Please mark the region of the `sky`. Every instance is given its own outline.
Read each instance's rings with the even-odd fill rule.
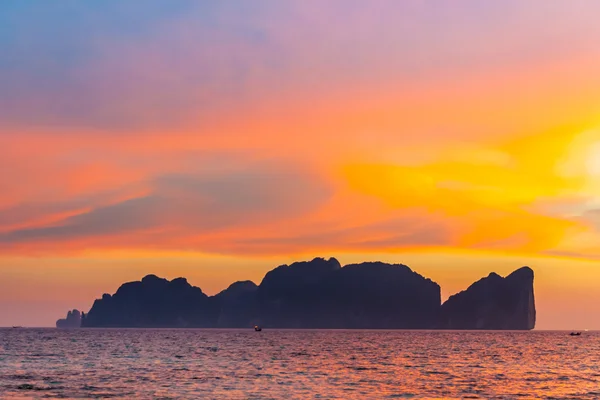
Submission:
[[[281,264],[320,256],[337,258],[343,263],[378,260],[405,264],[441,285],[443,299],[494,271],[504,275],[526,264],[534,269],[539,329],[600,329],[600,45],[600,3],[594,0],[507,0],[503,2],[406,0],[345,0],[284,2],[277,0],[151,0],[122,2],[117,0],[3,0],[0,6],[0,325],[51,326],[72,307],[87,311],[102,293],[113,293],[121,283],[152,273],[169,278],[183,276],[209,294],[215,294],[234,281],[250,279],[258,283],[267,271]]]

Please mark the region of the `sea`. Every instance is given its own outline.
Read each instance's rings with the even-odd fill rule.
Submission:
[[[496,399],[542,398],[549,399],[600,399],[600,332],[583,332],[581,336],[570,336],[568,332],[546,331],[513,332],[453,331],[309,330],[273,330],[159,329],[76,329],[72,330],[9,328],[0,330],[0,398],[35,398],[202,399],[357,399],[477,398]]]

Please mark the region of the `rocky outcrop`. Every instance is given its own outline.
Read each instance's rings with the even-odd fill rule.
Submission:
[[[349,328],[380,329],[532,329],[535,324],[535,307],[533,293],[533,271],[525,267],[504,278],[493,273],[472,285],[465,291],[453,296],[441,306],[440,286],[403,265],[377,262],[347,265],[343,268],[336,259],[317,258],[311,261],[282,265],[267,273],[259,286],[250,281],[236,282],[212,298],[204,294],[200,288],[192,286],[182,277],[169,281],[150,274],[138,282],[123,284],[114,295],[107,294],[95,301],[89,313],[82,320],[82,327],[202,327],[247,328],[257,324],[267,328]]]
[[[82,314],[79,310],[75,309],[71,311],[68,311],[67,315],[65,319],[60,319],[56,321],[56,328],[81,328]]]
[[[441,307],[441,322],[440,327],[444,329],[474,329],[497,330],[529,330],[535,327],[536,316],[533,286],[534,274],[532,268],[524,267],[503,278],[495,273],[474,283],[466,290],[450,297]]]
[[[224,328],[250,327],[259,323],[259,312],[256,295],[258,287],[256,284],[250,281],[243,281],[239,282],[235,282],[226,289],[215,296],[215,303],[219,310],[218,314],[217,327]]]
[[[96,300],[89,312],[82,322],[82,327],[215,327],[218,316],[218,309],[213,305],[214,301],[203,293],[201,289],[190,285],[185,278],[179,278],[169,281],[149,274],[140,281],[123,284],[114,295],[104,294],[101,299]]]
[[[440,287],[435,283],[415,273],[406,266],[380,263],[368,263],[349,265],[342,268],[337,260],[316,259],[308,263],[298,263],[277,268],[266,275],[258,290],[261,323],[266,327],[303,328],[428,328],[434,327],[440,303]]]

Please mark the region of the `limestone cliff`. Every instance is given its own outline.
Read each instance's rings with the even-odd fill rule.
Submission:
[[[343,266],[335,259],[316,258],[311,261],[282,265],[268,272],[258,286],[250,281],[237,282],[215,296],[207,296],[200,288],[190,285],[184,277],[169,281],[150,274],[137,282],[124,283],[113,295],[106,294],[94,302],[90,311],[81,321],[82,327],[204,327],[249,328],[256,324],[269,328],[456,329],[532,329],[535,325],[535,305],[533,289],[533,271],[527,267],[519,269],[505,278],[493,273],[470,286],[467,290],[452,296],[442,306],[439,285],[413,271],[405,265],[373,262]]]
[[[494,273],[474,283],[466,290],[450,297],[441,307],[441,319],[440,328],[447,329],[475,329],[498,330],[530,330],[535,327],[536,315],[533,285],[534,279],[534,274],[532,269],[528,267],[522,267],[504,278]]]

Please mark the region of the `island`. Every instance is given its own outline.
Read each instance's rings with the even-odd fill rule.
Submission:
[[[406,265],[371,262],[342,266],[337,259],[316,258],[311,261],[297,262],[290,265],[281,265],[267,273],[259,285],[249,281],[236,282],[215,296],[208,296],[198,287],[190,285],[184,277],[169,280],[152,275],[145,276],[142,280],[123,284],[114,294],[105,294],[94,302],[90,310],[80,318],[80,327],[175,328],[250,328],[256,325],[268,328],[311,329],[440,329],[529,330],[534,328],[536,317],[533,285],[534,272],[526,266],[505,277],[492,273],[442,303],[440,285],[413,271]]]

